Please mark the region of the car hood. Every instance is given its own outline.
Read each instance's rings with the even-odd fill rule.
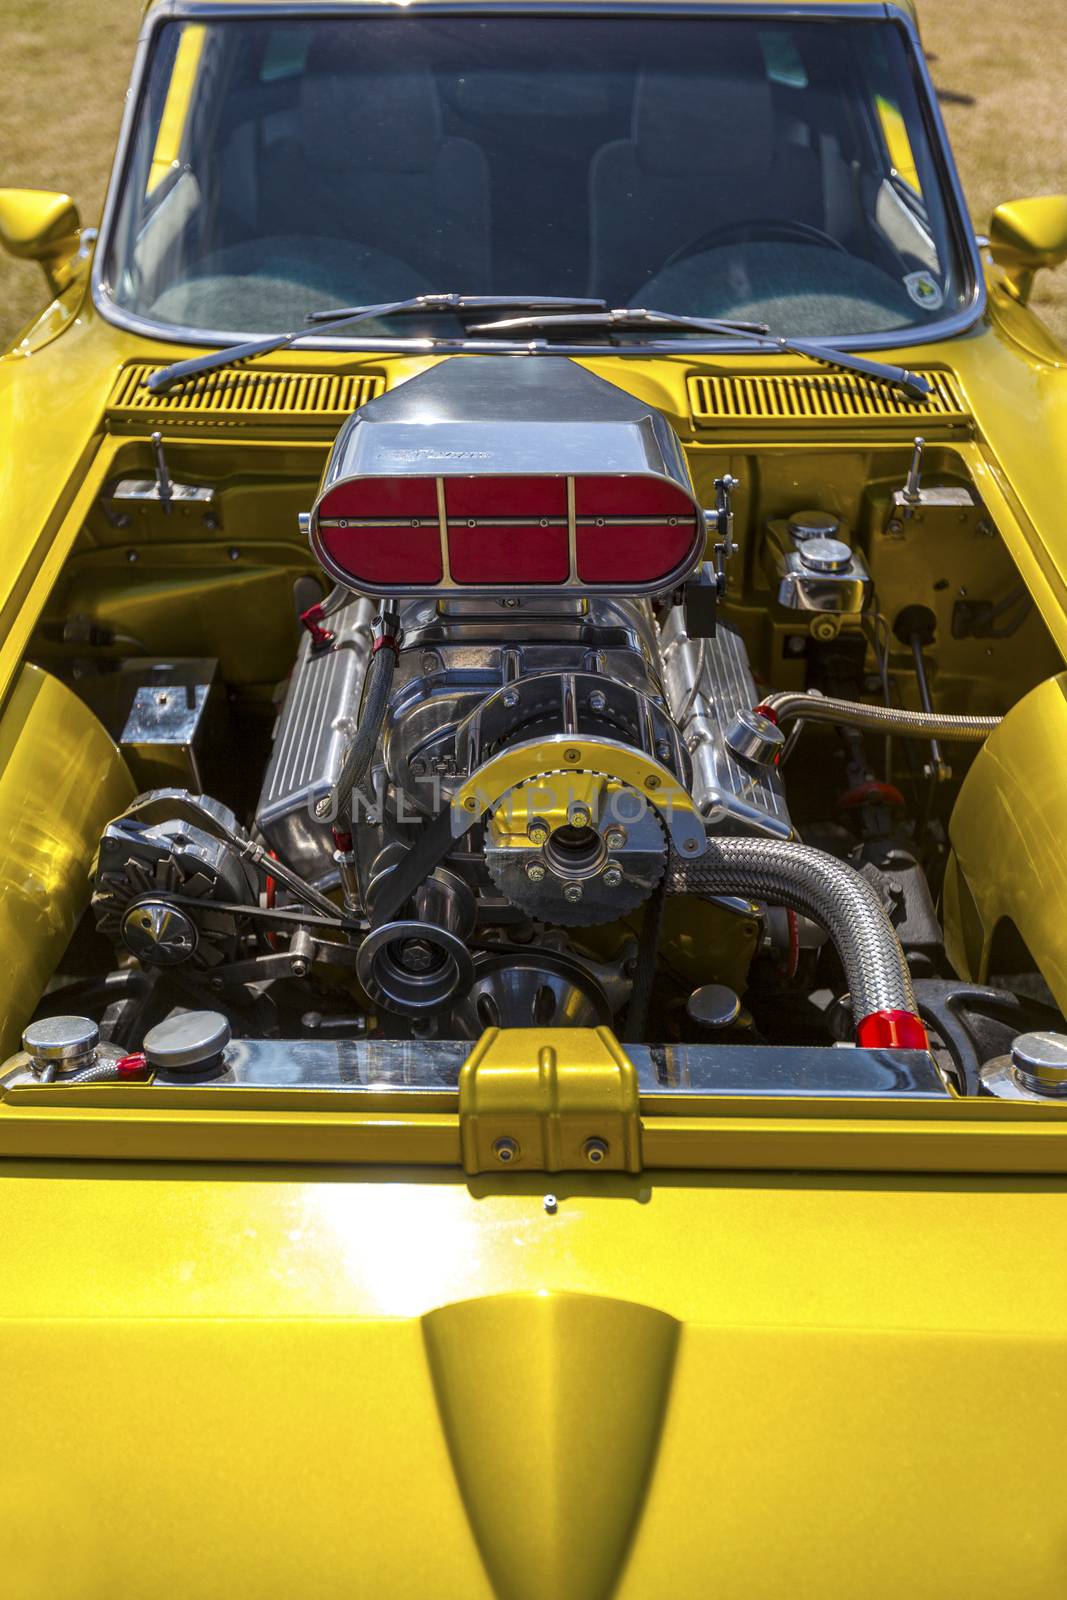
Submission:
[[[10,1592],[28,1600],[89,1596],[409,1596],[579,1599],[729,1595],[1061,1597],[1067,1572],[1067,1510],[1036,1485],[1059,1466],[1066,1424],[1061,1268],[1067,1241],[1067,1185],[1059,1181],[776,1177],[558,1177],[557,1207],[547,1209],[537,1176],[464,1180],[459,1175],[46,1164],[7,1167],[2,1186],[6,1269],[0,1287],[0,1354],[6,1392],[0,1499]]]

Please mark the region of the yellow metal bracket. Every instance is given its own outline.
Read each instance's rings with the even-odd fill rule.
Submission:
[[[594,1029],[490,1029],[483,1035],[462,1069],[459,1080],[459,1122],[463,1165],[468,1174],[507,1169],[557,1172],[593,1169],[638,1172],[642,1163],[637,1071],[609,1028]]]

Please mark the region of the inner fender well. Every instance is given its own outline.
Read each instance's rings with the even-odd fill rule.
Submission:
[[[40,668],[27,664],[22,668],[0,721],[0,946],[5,954],[0,982],[0,1046],[6,1055],[17,1049],[20,1032],[58,964],[90,896],[89,868],[104,825],[131,803],[136,789],[122,756],[97,718],[71,690]]]

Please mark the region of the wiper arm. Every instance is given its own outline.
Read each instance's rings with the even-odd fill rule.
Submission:
[[[607,311],[607,301],[602,298],[582,298],[570,296],[536,295],[475,295],[448,293],[427,293],[392,305],[389,315],[428,310],[464,311],[519,310],[534,312],[543,309],[548,311],[572,308],[578,311]],[[361,313],[369,309],[361,307],[339,307],[310,313],[306,319],[307,323],[318,323]],[[380,308],[368,308],[380,315],[386,314]]]
[[[774,335],[766,324],[706,318],[639,308],[619,308],[601,311],[519,316],[470,326],[471,333],[505,332],[523,329],[582,326],[621,330],[659,328],[754,338],[761,348],[799,355],[836,369],[859,374],[899,390],[913,401],[922,401],[930,394],[931,386],[927,379],[903,367],[875,361],[806,340]]]
[[[303,326],[288,332],[226,346],[207,354],[176,362],[154,374],[146,380],[146,387],[153,393],[159,392],[182,380],[289,347],[306,338],[317,337],[359,322],[397,315],[444,311],[456,312],[519,308],[574,307],[579,311],[606,307],[605,300],[542,296],[472,296],[449,292],[423,294],[382,303],[337,308],[309,314]]]
[[[621,329],[658,327],[716,332],[729,336],[767,336],[770,332],[768,324],[746,321],[707,319],[640,308],[609,309],[604,307],[596,310],[525,315],[471,325],[470,332],[504,331],[562,326],[617,327]]]

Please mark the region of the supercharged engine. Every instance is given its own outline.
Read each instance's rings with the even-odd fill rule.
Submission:
[[[756,687],[742,624],[722,603],[734,550],[733,478],[717,477],[710,509],[697,494],[680,441],[663,414],[568,360],[462,358],[444,362],[357,410],[339,432],[304,532],[333,589],[304,611],[300,651],[277,697],[277,716],[258,800],[241,814],[192,785],[151,788],[105,830],[95,865],[93,915],[124,969],[158,979],[177,1008],[220,1007],[245,1037],[473,1040],[491,1027],[611,1026],[623,1040],[927,1047],[912,978],[938,972],[940,932],[922,866],[882,823],[893,802],[888,785],[872,781],[862,730],[976,741],[997,721],[850,705],[825,693],[773,694]],[[843,541],[840,519],[814,513],[771,524],[764,552],[783,613],[800,612],[811,639],[834,645],[845,613],[861,624],[871,585],[862,554]],[[782,773],[803,724],[834,723],[878,848],[862,846],[839,825],[794,826]]]

